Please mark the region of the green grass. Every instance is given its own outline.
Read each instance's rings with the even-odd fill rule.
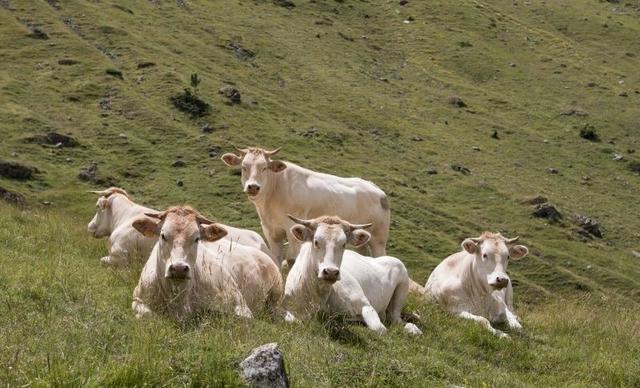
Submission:
[[[0,381],[10,385],[239,385],[236,365],[252,347],[276,340],[284,350],[292,383],[298,386],[418,386],[459,385],[638,386],[640,273],[637,257],[640,220],[635,210],[640,180],[630,167],[640,159],[638,129],[640,23],[637,0],[615,4],[606,2],[414,1],[400,7],[397,1],[298,1],[291,11],[267,1],[189,1],[185,9],[173,1],[59,2],[59,11],[44,1],[20,2],[0,1],[0,158],[21,161],[42,170],[35,181],[19,182],[0,178],[0,186],[23,193],[30,205],[28,212],[0,204],[0,335]],[[241,192],[239,177],[208,152],[212,149],[231,150],[233,146],[283,147],[282,158],[325,172],[372,179],[390,195],[393,215],[389,252],[405,261],[413,278],[423,283],[438,262],[458,249],[461,240],[487,229],[520,236],[532,253],[508,268],[515,285],[516,310],[524,319],[525,332],[502,342],[471,323],[459,321],[416,299],[409,306],[422,314],[424,337],[411,339],[397,329],[380,338],[361,327],[328,326],[318,322],[292,327],[265,317],[249,322],[212,315],[182,326],[165,319],[136,322],[129,307],[140,264],[129,270],[111,270],[98,265],[106,245],[91,239],[83,229],[91,217],[95,199],[83,191],[97,187],[76,179],[81,168],[97,160],[100,176],[111,176],[140,202],[158,208],[185,202],[222,221],[260,231],[258,217]],[[195,120],[175,109],[169,98],[189,86],[191,73],[200,75],[199,96],[212,105],[211,115]],[[531,195],[545,195],[566,216],[563,224],[549,224],[530,216],[531,207],[520,202]],[[583,213],[600,221],[605,238],[582,242],[572,231],[572,213]],[[76,148],[43,147],[23,140],[50,130],[72,134],[82,145]],[[242,105],[225,106],[216,91],[230,82],[242,92]],[[249,61],[239,60],[227,46],[232,41],[256,53]],[[594,127],[602,142],[589,142],[578,135],[586,123]],[[50,37],[47,41],[29,37],[28,25],[36,25]],[[586,117],[559,115],[572,106],[588,112]],[[469,105],[458,109],[446,102],[455,94]],[[449,166],[462,163],[473,172],[463,176]],[[206,122],[218,129],[203,136],[198,129]],[[169,167],[179,155],[188,164],[183,168]],[[59,65],[60,59],[76,59],[77,65]],[[624,155],[624,161],[612,161],[614,152]],[[155,66],[137,69],[141,62],[154,62]],[[489,137],[497,129],[500,141]]]

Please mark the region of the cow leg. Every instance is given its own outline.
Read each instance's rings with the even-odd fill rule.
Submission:
[[[476,315],[466,311],[458,312],[458,316],[464,319],[467,319],[475,321],[479,323],[483,326],[493,334],[501,338],[508,338],[509,336],[505,333],[492,327],[488,319],[484,317]]]
[[[377,312],[371,305],[367,304],[362,307],[361,312],[362,317],[365,323],[368,328],[381,334],[385,333],[387,330],[381,321]]]
[[[405,282],[401,282],[397,287],[386,310],[386,316],[388,321],[393,324],[403,324],[402,315],[402,310],[405,304],[409,290],[409,283]],[[421,335],[422,332],[415,324],[407,322],[404,326],[404,330],[408,333],[414,335]]]
[[[364,256],[370,256],[372,255],[371,250],[368,243],[357,248],[355,248],[355,251]]]
[[[275,258],[276,262],[281,263],[284,259],[283,254],[284,250],[283,248],[285,236],[277,233],[270,232],[263,226],[263,230],[265,233],[265,237],[272,253],[274,258]]]
[[[378,227],[371,231],[371,238],[368,244],[371,250],[371,256],[374,257],[386,256],[386,244],[388,239],[389,229],[388,223],[387,225],[377,225]]]
[[[137,319],[140,319],[154,315],[150,307],[142,302],[140,299],[137,298],[136,297],[132,303],[132,308],[134,312]]]

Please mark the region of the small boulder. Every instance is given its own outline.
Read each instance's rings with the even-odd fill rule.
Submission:
[[[13,161],[0,160],[0,176],[11,179],[22,180],[26,180],[33,179],[34,175],[40,171],[37,168],[29,166]]]
[[[66,65],[64,66],[74,65],[79,63],[79,61],[73,59],[69,59],[67,58],[65,59],[60,59],[58,62],[59,65]]]
[[[599,224],[596,220],[580,214],[575,214],[573,218],[574,223],[580,228],[577,232],[582,235],[586,237],[594,236],[602,239],[602,233],[600,229]]]
[[[122,80],[124,79],[122,71],[116,69],[111,68],[104,71],[108,75],[118,78]]]
[[[494,130],[491,136],[491,138],[499,140],[500,139],[498,134],[497,130]]]
[[[137,68],[140,69],[142,69],[156,66],[157,65],[153,62],[150,62],[146,61],[148,62],[140,62],[137,64]]]
[[[420,136],[416,135],[414,135],[410,137],[411,140],[417,142],[425,141],[424,140],[424,138]]]
[[[548,202],[548,198],[539,195],[527,198],[525,198],[522,202],[522,203],[532,205],[537,205],[542,204]]]
[[[289,0],[273,0],[273,3],[276,5],[291,9],[295,7],[295,3],[293,1]]]
[[[600,141],[599,137],[594,128],[593,125],[586,124],[580,131],[579,134],[581,138],[591,141],[596,142]]]
[[[214,127],[209,124],[210,123],[206,123],[200,127],[200,131],[203,133],[210,133],[214,131]]]
[[[117,183],[115,179],[111,177],[101,177],[97,174],[98,168],[97,163],[93,162],[91,164],[81,169],[80,173],[78,175],[78,179],[84,181],[91,182],[98,185],[105,186],[117,186]]]
[[[437,175],[438,173],[437,169],[433,168],[429,168],[426,170],[426,174],[429,175]]]
[[[171,167],[178,168],[185,167],[187,163],[180,159],[179,159],[175,161],[171,164]]]
[[[25,139],[26,142],[44,145],[49,145],[56,146],[60,143],[60,147],[75,147],[79,145],[79,143],[76,139],[71,136],[54,132],[48,132],[47,134],[41,135],[36,135],[29,137]]]
[[[34,39],[40,39],[45,40],[49,39],[49,36],[41,29],[37,27],[32,27],[31,29],[30,27],[30,32],[27,36]]]
[[[288,378],[286,373],[283,353],[279,350],[276,343],[269,343],[253,349],[250,355],[240,363],[241,373],[247,383],[252,387],[287,388],[289,385]]]
[[[467,175],[471,174],[471,173],[470,169],[460,164],[452,164],[451,167],[454,171],[462,173],[463,175]]]
[[[467,105],[460,97],[456,96],[450,96],[447,100],[448,103],[459,108],[466,107]]]
[[[222,98],[224,103],[228,105],[241,104],[241,95],[238,89],[230,85],[226,85],[218,90],[218,94],[220,94]]]
[[[2,187],[0,187],[0,198],[9,203],[12,204],[20,206],[24,206],[26,202],[24,197],[22,194],[15,192],[9,190]]]
[[[557,174],[560,172],[555,168],[551,167],[546,169],[547,172],[553,174]]]
[[[560,212],[550,203],[543,203],[535,206],[534,210],[532,214],[534,217],[541,218],[545,218],[553,222],[557,222],[561,220],[562,216]]]
[[[184,183],[181,179],[177,179],[176,182],[177,186],[181,187],[185,184]]]

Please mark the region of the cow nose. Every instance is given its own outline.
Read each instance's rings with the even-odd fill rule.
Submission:
[[[185,278],[188,276],[189,270],[190,270],[189,265],[181,263],[174,263],[169,266],[169,272],[172,277],[181,278]]]
[[[248,185],[247,186],[247,193],[251,195],[255,195],[259,193],[260,189],[260,186],[257,184],[250,184]]]
[[[509,278],[503,277],[498,277],[497,276],[496,281],[497,286],[501,287],[505,287],[507,286],[509,282]]]
[[[331,281],[334,281],[338,279],[340,273],[338,268],[324,268],[322,271],[322,275],[323,279]]]

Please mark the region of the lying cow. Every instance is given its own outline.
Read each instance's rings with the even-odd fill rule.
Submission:
[[[371,254],[375,257],[385,255],[390,223],[390,209],[388,200],[384,192],[373,183],[359,178],[344,178],[309,170],[292,163],[271,159],[279,150],[269,151],[259,148],[238,149],[240,156],[230,153],[224,154],[221,159],[229,166],[242,166],[241,180],[244,191],[253,203],[260,218],[263,232],[275,257],[282,259],[285,239],[289,241],[289,261],[296,257],[299,246],[296,239],[292,237],[289,231],[293,224],[287,217],[287,213],[306,218],[318,217],[327,214],[335,214],[340,217],[355,222],[372,224],[370,246]],[[364,247],[360,251],[364,253],[368,250]]]
[[[527,255],[528,249],[522,245],[513,245],[518,238],[508,239],[499,234],[485,232],[478,238],[467,238],[462,243],[462,251],[448,257],[436,267],[430,276],[425,286],[427,297],[432,299],[452,313],[462,318],[474,320],[481,324],[494,334],[501,337],[507,337],[507,334],[492,327],[491,322],[496,323],[506,322],[510,328],[518,330],[522,328],[517,317],[513,311],[512,300],[512,285],[506,271],[509,260],[518,260]]]
[[[96,213],[86,229],[96,238],[109,236],[109,255],[100,259],[102,263],[112,265],[120,265],[130,263],[133,258],[147,258],[156,241],[154,237],[146,237],[136,232],[132,225],[133,221],[141,217],[146,213],[157,213],[157,211],[134,203],[125,190],[114,187],[101,191],[90,191],[99,195],[96,205]],[[250,230],[236,228],[221,224],[227,232],[226,239],[239,244],[257,248],[271,256],[271,253],[260,235]]]
[[[299,319],[308,319],[320,310],[330,314],[343,314],[364,322],[369,329],[382,333],[387,330],[382,321],[392,324],[402,324],[401,313],[407,297],[409,286],[409,276],[402,262],[394,257],[384,256],[376,258],[366,257],[344,248],[347,242],[358,248],[369,241],[371,235],[364,229],[372,224],[354,225],[335,217],[321,217],[311,220],[303,220],[288,216],[296,223],[291,229],[291,234],[302,243],[295,265],[290,270],[286,279],[284,304],[287,322]],[[407,323],[404,329],[413,334],[421,334],[420,330],[412,323]]]
[[[157,241],[141,273],[138,285],[134,290],[132,308],[137,318],[156,313],[164,313],[179,319],[194,313],[210,310],[216,310],[250,318],[256,310],[275,307],[282,295],[282,278],[278,268],[269,256],[254,248],[231,243],[223,238],[227,233],[224,227],[206,219],[189,207],[176,206],[160,213],[149,213],[133,222],[133,227],[143,235]]]

